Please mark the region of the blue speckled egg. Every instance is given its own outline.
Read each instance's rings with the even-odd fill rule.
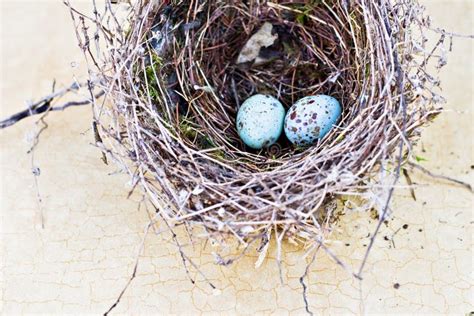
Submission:
[[[285,133],[288,139],[295,145],[304,146],[310,145],[318,139],[322,139],[339,119],[342,111],[340,103],[333,97],[325,95],[317,95],[305,97],[299,100],[291,107],[286,116],[284,126]]]
[[[259,149],[270,146],[276,142],[282,133],[285,114],[285,110],[282,104],[275,98],[267,95],[257,94],[247,99],[241,106],[238,112],[236,121],[238,134],[244,143],[248,146],[255,149]]]

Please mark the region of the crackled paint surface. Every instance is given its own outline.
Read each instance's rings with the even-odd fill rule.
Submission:
[[[112,175],[117,169],[102,164],[99,152],[89,144],[93,142],[89,108],[83,107],[48,115],[49,128],[44,133],[36,154],[36,165],[42,169],[39,181],[43,201],[44,229],[40,228],[37,203],[26,136],[35,126],[31,119],[0,132],[0,180],[1,237],[0,310],[7,315],[25,313],[61,314],[68,313],[102,313],[109,308],[126,283],[133,269],[135,257],[149,219],[146,209],[137,209],[139,197],[125,198],[129,188],[126,176]],[[394,218],[384,225],[369,260],[362,286],[321,252],[308,276],[310,309],[319,314],[359,314],[363,308],[367,313],[450,314],[463,315],[473,310],[472,241],[472,195],[464,190],[414,173],[413,181],[421,186],[416,189],[417,201],[413,201],[408,190],[399,189],[393,206]],[[194,247],[189,254],[218,289],[213,292],[192,269],[191,275],[199,281],[191,285],[185,274],[180,257],[167,235],[155,236],[152,232],[147,240],[136,278],[116,309],[116,313],[141,314],[211,314],[274,315],[304,314],[299,278],[304,272],[303,251],[289,245],[282,268],[284,283],[280,283],[274,247],[269,250],[269,259],[258,269],[253,268],[258,256],[253,252],[231,267],[217,267],[213,264],[212,247]],[[79,62],[79,67],[72,69],[81,77],[85,70],[73,36],[67,11],[58,1],[2,2],[1,117],[24,108],[24,99],[50,92],[52,77],[65,84],[71,81],[71,61]],[[449,66],[443,70],[444,91],[449,101],[446,108],[455,110],[444,114],[426,130],[415,152],[428,160],[422,163],[431,170],[472,182],[474,160],[471,140],[465,135],[473,135],[472,116],[472,63],[468,63],[473,53],[472,42],[455,39]],[[331,249],[354,270],[359,266],[375,222],[364,213],[347,215],[338,226]],[[471,19],[474,8],[470,1],[424,1],[440,26],[463,33],[472,33]],[[89,2],[82,2],[81,7],[85,8]],[[461,94],[459,87],[467,87]]]

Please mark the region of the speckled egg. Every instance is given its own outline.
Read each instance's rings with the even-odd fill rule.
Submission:
[[[340,103],[333,97],[325,95],[318,95],[305,97],[297,101],[290,109],[285,118],[284,129],[287,137],[294,145],[305,146],[310,145],[318,139],[323,138],[331,129],[335,123],[339,120],[342,111]]]
[[[244,143],[248,146],[255,149],[259,149],[270,146],[276,142],[282,133],[285,114],[285,110],[282,104],[275,98],[267,95],[257,94],[247,99],[241,106],[238,112],[236,121],[238,134]]]

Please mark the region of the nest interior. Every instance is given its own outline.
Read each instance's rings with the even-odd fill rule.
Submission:
[[[238,1],[225,5],[218,2],[209,2],[198,10],[190,5],[176,5],[158,9],[158,17],[154,17],[152,30],[158,30],[159,43],[152,43],[151,52],[164,57],[170,63],[165,66],[156,62],[151,82],[166,78],[162,84],[167,87],[163,96],[154,95],[162,113],[170,113],[166,120],[179,128],[180,137],[187,146],[200,149],[225,148],[214,154],[239,168],[243,164],[237,159],[246,157],[250,164],[244,166],[257,172],[269,165],[268,157],[276,158],[273,162],[286,161],[304,148],[291,147],[283,135],[276,146],[265,152],[258,152],[244,146],[236,133],[235,118],[239,105],[250,96],[259,93],[276,96],[287,109],[299,99],[308,95],[329,94],[352,107],[358,94],[357,76],[359,69],[353,59],[355,50],[354,40],[349,31],[337,23],[338,14],[343,14],[342,7],[319,3],[292,3],[285,6],[279,4],[259,5],[255,2]],[[257,65],[250,63],[237,64],[237,59],[247,41],[265,23],[270,23],[277,38],[273,45],[262,48],[259,55],[264,61]],[[183,21],[182,17],[191,15],[190,19]],[[174,111],[177,103],[179,111]]]
[[[419,128],[439,113],[432,100],[438,97],[433,91],[440,83],[426,70],[432,54],[426,54],[423,31],[426,25],[422,9],[416,1],[328,1],[224,1],[137,1],[130,11],[127,28],[117,21],[103,33],[107,39],[110,55],[94,74],[98,86],[106,91],[112,107],[94,105],[95,120],[99,123],[104,141],[103,149],[129,172],[135,185],[140,184],[156,206],[161,217],[170,223],[200,224],[210,236],[233,236],[243,242],[267,237],[271,230],[280,231],[282,236],[304,240],[325,237],[337,215],[331,202],[343,195],[367,196],[366,192],[382,182],[380,175],[394,174],[395,163],[411,155],[411,146],[418,136]],[[257,151],[246,148],[236,133],[235,119],[239,104],[256,92],[275,96],[288,108],[301,97],[317,94],[328,94],[338,99],[343,107],[343,115],[337,126],[321,141],[308,148],[293,147],[282,136],[277,149]],[[274,44],[259,51],[266,61],[258,65],[235,62],[246,43],[267,21],[273,26],[273,31],[278,37]],[[112,27],[120,36],[110,37]]]

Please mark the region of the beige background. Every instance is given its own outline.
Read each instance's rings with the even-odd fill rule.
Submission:
[[[42,169],[39,184],[45,228],[41,229],[40,213],[30,163],[28,135],[35,131],[34,119],[27,120],[0,133],[1,160],[0,164],[1,256],[1,310],[6,314],[33,313],[103,313],[111,305],[130,276],[148,217],[145,210],[137,208],[139,196],[126,199],[128,178],[122,175],[109,175],[117,170],[101,163],[99,153],[92,145],[89,108],[82,107],[51,115],[36,154],[36,165]],[[413,178],[421,186],[416,189],[417,201],[412,200],[407,190],[399,190],[394,202],[395,218],[382,231],[369,260],[362,286],[324,255],[319,256],[309,276],[309,297],[312,310],[318,313],[397,313],[464,314],[474,310],[472,262],[473,195],[463,189],[419,175]],[[218,267],[212,264],[211,248],[190,250],[194,259],[219,290],[213,292],[203,281],[193,285],[188,281],[175,247],[165,237],[151,236],[147,241],[136,278],[115,311],[120,313],[181,314],[216,313],[233,314],[303,314],[304,310],[299,279],[305,268],[301,251],[288,247],[283,268],[285,284],[280,284],[275,259],[268,259],[259,270],[254,269],[255,252],[230,267]],[[72,81],[72,73],[83,79],[84,69],[67,10],[59,1],[17,1],[1,0],[1,99],[0,118],[24,108],[26,99],[40,97],[51,90],[51,78],[56,78],[60,87]],[[454,39],[454,50],[442,75],[448,111],[425,131],[416,152],[428,160],[422,164],[431,169],[472,183],[473,165],[473,41]],[[374,222],[365,214],[352,214],[345,217],[336,236],[341,242],[332,244],[332,249],[353,268],[357,268],[368,241],[365,236],[374,229]],[[471,0],[426,1],[427,7],[437,24],[460,33],[473,34],[473,5]],[[79,1],[81,7],[87,8],[89,1]],[[270,257],[275,258],[275,251],[271,250]]]

